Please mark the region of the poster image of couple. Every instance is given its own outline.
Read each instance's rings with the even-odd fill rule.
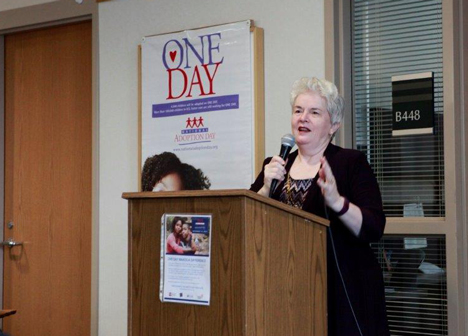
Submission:
[[[166,216],[166,241],[165,248],[166,254],[193,255],[209,255],[209,241],[210,227],[209,218],[201,216],[174,215],[174,216]]]

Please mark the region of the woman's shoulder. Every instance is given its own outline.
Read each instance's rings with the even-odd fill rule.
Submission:
[[[365,154],[361,151],[353,149],[344,148],[331,144],[330,144],[325,154],[328,160],[332,158],[334,159],[341,160],[345,160],[351,162],[358,160],[363,160],[363,159],[367,161]]]

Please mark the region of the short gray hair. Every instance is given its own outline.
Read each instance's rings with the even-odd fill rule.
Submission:
[[[290,103],[293,108],[297,97],[297,96],[308,91],[313,91],[317,93],[327,101],[327,110],[330,116],[331,124],[341,123],[343,118],[344,98],[339,94],[336,86],[332,83],[323,79],[304,77],[295,81],[291,90]]]

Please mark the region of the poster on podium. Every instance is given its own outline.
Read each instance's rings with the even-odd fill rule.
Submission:
[[[210,305],[211,283],[211,258],[210,253],[211,237],[211,225],[212,219],[211,215],[197,214],[164,214],[161,219],[161,250],[160,263],[161,267],[160,272],[161,276],[160,281],[160,301],[166,302],[203,305]]]

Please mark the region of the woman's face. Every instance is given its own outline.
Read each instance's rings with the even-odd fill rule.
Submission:
[[[330,140],[334,132],[339,128],[339,124],[332,125],[328,111],[327,112],[326,100],[317,93],[313,91],[307,91],[297,96],[293,108],[293,112],[291,122],[292,132],[299,148],[305,146],[312,149],[316,148],[320,149],[326,146]]]
[[[180,221],[177,221],[174,227],[174,233],[178,235],[181,233],[182,227],[182,221],[178,220]]]
[[[170,173],[162,178],[158,183],[154,186],[153,191],[178,191],[183,189],[182,181],[181,180],[180,176],[176,173]]]

